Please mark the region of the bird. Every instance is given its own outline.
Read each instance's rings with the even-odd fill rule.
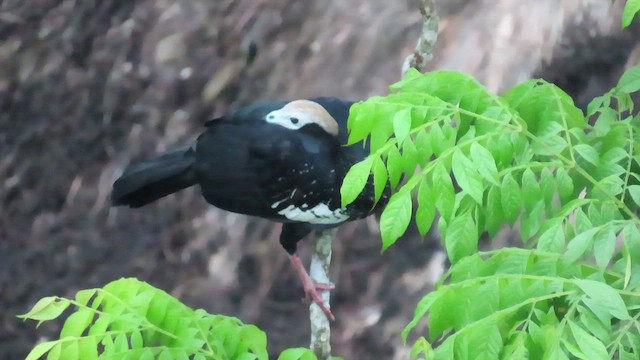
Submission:
[[[355,201],[345,207],[341,206],[340,187],[351,166],[369,156],[369,148],[363,141],[348,145],[347,119],[354,102],[333,97],[318,97],[306,99],[266,101],[242,107],[206,122],[204,131],[195,142],[144,161],[129,165],[113,185],[111,200],[114,206],[141,207],[168,195],[192,186],[199,186],[202,195],[209,204],[230,212],[258,217],[282,224],[279,241],[286,252],[303,285],[306,299],[317,303],[328,318],[335,319],[330,309],[324,302],[318,292],[333,289],[333,284],[316,284],[310,277],[296,251],[298,242],[312,232],[334,228],[346,222],[364,218],[378,211],[388,200],[389,194],[386,190],[376,202],[372,175]]]

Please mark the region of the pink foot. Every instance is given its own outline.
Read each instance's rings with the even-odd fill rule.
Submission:
[[[306,270],[300,259],[297,255],[290,255],[290,259],[294,268],[297,272],[299,276],[303,286],[305,294],[305,299],[308,301],[314,301],[321,309],[330,320],[334,321],[335,319],[331,311],[318,292],[319,291],[329,291],[336,287],[332,284],[325,284],[315,283]]]

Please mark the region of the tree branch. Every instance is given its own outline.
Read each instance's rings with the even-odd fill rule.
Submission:
[[[310,305],[311,339],[310,349],[315,353],[319,360],[330,359],[331,355],[330,334],[330,321],[319,306],[314,301]],[[335,234],[335,230],[327,230],[322,232],[316,241],[312,255],[310,270],[310,276],[316,283],[323,284],[330,284],[329,271],[331,261],[332,245],[332,241]],[[330,303],[330,291],[322,291],[321,296],[328,307]]]
[[[424,73],[427,64],[433,57],[433,53],[438,34],[439,18],[435,10],[434,0],[417,0],[420,12],[423,16],[423,27],[421,36],[413,53],[406,58],[402,68],[403,76],[412,67]],[[327,360],[331,358],[330,332],[330,321],[319,306],[314,301],[310,305],[311,339],[310,348],[320,360]],[[336,230],[328,230],[322,232],[315,244],[310,267],[310,276],[317,284],[330,284],[329,271],[331,261],[332,241]],[[330,301],[330,291],[323,291],[321,295],[325,304],[329,307]]]
[[[420,37],[413,53],[406,58],[402,67],[402,75],[404,76],[410,68],[414,68],[421,72],[425,72],[427,63],[433,58],[433,54],[438,35],[439,17],[437,14],[435,7],[435,0],[416,0],[418,3],[419,9],[423,17],[423,26],[422,33]]]

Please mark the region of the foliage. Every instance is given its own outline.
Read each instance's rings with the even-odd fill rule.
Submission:
[[[628,27],[631,23],[633,19],[640,11],[640,0],[627,0],[625,4],[622,16],[621,23],[623,28]]]
[[[377,188],[391,186],[394,192],[379,221],[385,250],[404,233],[413,217],[423,236],[436,223],[452,266],[433,292],[425,296],[417,306],[413,320],[403,331],[404,339],[428,313],[428,335],[414,342],[412,356],[421,359],[498,359],[527,358],[636,359],[640,357],[640,175],[640,119],[629,94],[640,91],[640,65],[626,71],[615,88],[590,102],[585,115],[561,89],[543,80],[530,80],[511,89],[502,96],[494,95],[467,74],[441,70],[424,75],[413,71],[392,87],[390,96],[372,98],[352,107],[349,122],[351,144],[365,139],[370,146],[371,156],[350,169],[341,191],[344,206],[353,201],[371,175]],[[483,232],[493,236],[506,224],[516,224],[524,247],[479,252],[478,239]]]
[[[47,359],[194,359],[238,359],[247,360],[268,358],[266,347],[266,334],[253,325],[246,325],[236,318],[209,314],[202,310],[193,310],[165,292],[138,280],[129,278],[111,282],[103,288],[80,290],[73,299],[57,297],[44,297],[31,310],[20,318],[36,320],[40,323],[58,318],[72,304],[76,309],[66,318],[58,339],[35,345],[26,360],[37,359],[47,354]],[[288,349],[281,354],[279,360],[315,360],[315,355],[308,349]]]

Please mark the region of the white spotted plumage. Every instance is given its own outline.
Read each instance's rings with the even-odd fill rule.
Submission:
[[[349,216],[345,213],[344,209],[339,208],[334,210],[330,209],[326,203],[320,203],[312,207],[304,210],[293,205],[290,205],[277,212],[281,215],[292,221],[309,223],[314,224],[335,224],[343,222],[349,219]]]

